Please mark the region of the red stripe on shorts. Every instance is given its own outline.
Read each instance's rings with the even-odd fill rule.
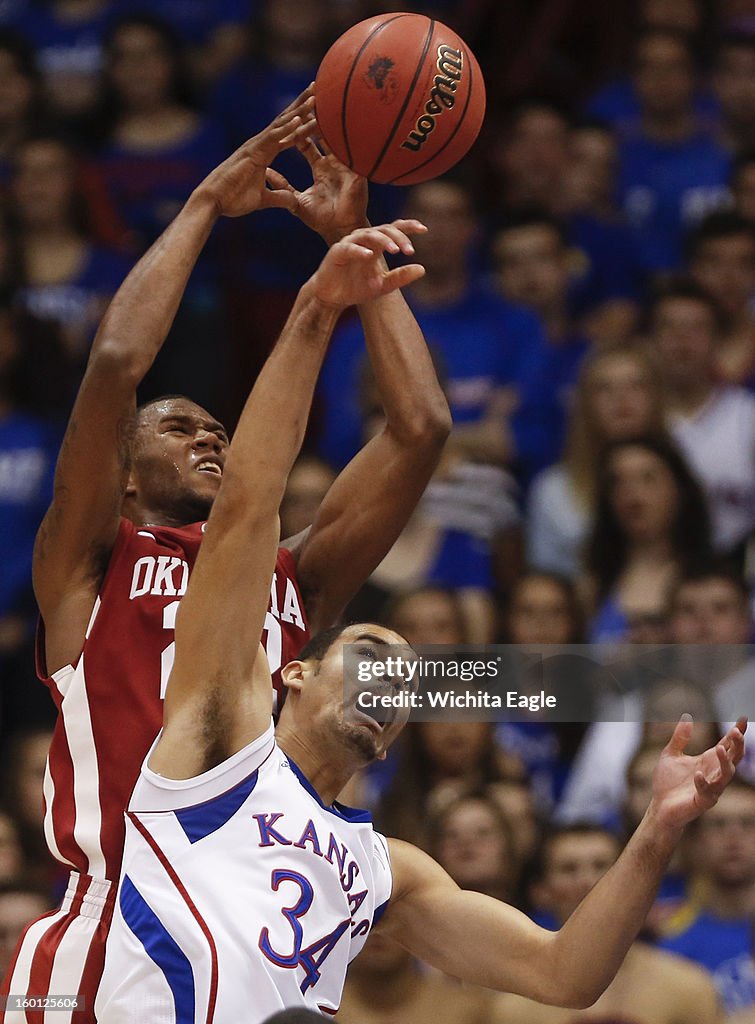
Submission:
[[[55,955],[66,932],[80,912],[83,897],[89,883],[89,878],[80,875],[70,910],[65,917],[52,925],[39,940],[32,959],[26,995],[33,997],[50,995],[49,988],[55,960]],[[28,1024],[44,1024],[45,1009],[28,1009],[26,1013]]]

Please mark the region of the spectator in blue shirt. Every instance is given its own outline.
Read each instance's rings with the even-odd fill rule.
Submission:
[[[106,140],[98,155],[98,162],[117,212],[131,234],[129,240],[135,251],[142,252],[157,238],[176,214],[195,186],[224,156],[226,149],[220,130],[197,112],[186,71],[183,49],[178,39],[166,23],[147,15],[120,20],[109,35],[106,102]]]
[[[755,226],[735,211],[718,211],[705,218],[687,240],[687,255],[692,276],[713,298],[723,319],[721,336],[717,345],[715,374],[720,381],[755,389],[755,313],[752,308],[755,295]]]
[[[692,960],[711,970],[723,1004],[729,1013],[755,1003],[755,981],[749,969],[755,952],[753,925],[755,913],[755,787],[738,777],[708,816],[692,827],[691,836],[696,873],[692,883],[693,898],[668,922],[660,946]]]
[[[613,314],[615,304],[625,307],[627,298],[632,298],[636,292],[635,272],[629,236],[625,227],[606,214],[573,202],[568,178],[572,160],[572,134],[569,118],[555,105],[540,100],[524,101],[513,113],[498,152],[499,168],[502,176],[500,198],[502,212],[525,205],[538,205],[564,221],[570,245],[575,251],[575,265],[580,269],[571,282],[571,313],[586,320]]]
[[[716,51],[713,73],[713,82],[720,105],[720,137],[723,144],[734,154],[755,146],[755,33],[731,33],[724,36]]]
[[[487,416],[497,392],[522,380],[531,362],[544,347],[543,331],[537,316],[473,282],[467,263],[479,230],[469,193],[459,184],[439,180],[414,187],[409,194],[405,215],[420,219],[428,228],[428,233],[413,240],[418,260],[425,266],[426,275],[409,290],[409,301],[431,348],[438,356],[445,373],[448,395],[455,425],[478,424]],[[361,446],[361,421],[357,383],[362,352],[360,328],[355,324],[340,328],[330,348],[320,380],[320,396],[323,402],[322,454],[334,465],[344,465]]]
[[[18,144],[41,127],[43,120],[43,106],[40,77],[37,70],[34,52],[22,37],[9,30],[0,29],[0,186],[5,186],[10,175],[11,157]]]
[[[640,117],[624,133],[620,151],[619,187],[624,211],[635,234],[641,265],[648,276],[678,268],[683,260],[683,235],[708,212],[725,201],[728,194],[729,155],[715,140],[696,115],[693,104],[695,76],[693,55],[687,38],[672,31],[655,31],[645,33],[638,41],[635,53],[634,79],[640,103]]]
[[[101,74],[104,64],[104,42],[107,32],[121,11],[122,0],[51,0],[49,3],[29,3],[26,8],[12,23],[36,50],[38,67],[43,75],[46,97],[57,123],[62,121],[71,126],[79,126],[95,111]]]
[[[0,308],[0,558],[3,568],[0,579],[0,704],[4,715],[9,715],[9,703],[18,713],[18,705],[26,699],[18,696],[32,690],[30,701],[35,704],[36,688],[25,685],[32,672],[32,642],[35,607],[31,586],[32,553],[37,529],[52,497],[52,483],[60,433],[50,421],[23,406],[19,401],[17,373],[27,338],[20,335],[17,324],[8,308]],[[37,373],[50,368],[37,365]]]
[[[16,151],[11,187],[14,202],[12,222],[20,266],[20,278],[17,298],[21,306],[37,318],[58,326],[70,359],[83,366],[97,326],[107,304],[128,272],[129,262],[118,252],[99,244],[93,232],[85,195],[82,190],[75,154],[66,144],[51,136],[40,136],[26,141]]]
[[[582,320],[583,331],[599,344],[616,343],[629,338],[636,325],[641,287],[641,278],[634,240],[624,217],[617,205],[616,181],[618,168],[618,150],[616,135],[604,121],[585,120],[575,124],[570,131],[568,164],[564,177],[564,214],[570,229],[570,295],[572,316]]]
[[[519,405],[513,419],[517,463],[525,480],[529,481],[537,472],[553,463],[560,457],[564,442],[567,419],[581,362],[590,344],[571,320],[569,307],[570,259],[567,235],[559,221],[536,207],[513,212],[493,240],[498,280],[503,295],[509,301],[526,307],[538,316],[545,329],[547,343],[533,357],[519,386]]]
[[[420,326],[443,371],[455,426],[447,447],[448,477],[431,485],[423,506],[446,531],[441,544],[434,547],[432,569],[416,582],[435,582],[445,586],[492,587],[491,542],[495,534],[512,522],[511,481],[503,469],[516,455],[508,414],[515,401],[515,389],[546,342],[536,315],[473,283],[467,262],[479,230],[470,195],[462,186],[445,180],[418,185],[410,191],[406,214],[425,222],[429,233],[414,239],[417,260],[423,264],[427,274],[410,289],[407,296]],[[334,467],[344,465],[363,443],[362,391],[359,386],[363,349],[361,329],[354,323],[343,326],[333,339],[320,380],[321,424],[320,452]]]
[[[681,33],[688,37],[696,50],[702,49],[710,36],[710,27],[707,23],[708,6],[701,0],[641,0],[636,5],[638,30],[667,29]],[[621,129],[634,122],[640,116],[640,102],[632,75],[625,74],[609,82],[598,90],[587,102],[586,111],[589,116],[598,118],[616,128]],[[701,87],[696,91],[695,105],[697,111],[702,117],[715,118],[718,110],[717,101],[708,88]]]
[[[139,14],[148,11],[168,23],[179,35],[188,48],[193,72],[204,86],[210,84],[227,71],[240,59],[246,46],[248,25],[256,0],[151,0],[147,3],[142,0],[125,0],[132,13]]]
[[[108,40],[108,72],[111,91],[109,136],[96,159],[111,201],[129,232],[127,240],[138,254],[150,246],[173,219],[195,187],[228,153],[219,128],[195,109],[185,75],[184,52],[179,40],[165,23],[148,15],[120,20]],[[191,394],[205,407],[218,408],[222,399],[223,350],[207,360],[207,338],[224,334],[220,290],[221,226],[211,239],[196,264],[165,348],[161,351],[145,387],[146,393],[182,392]]]

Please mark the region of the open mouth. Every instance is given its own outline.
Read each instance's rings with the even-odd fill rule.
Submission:
[[[206,473],[220,477],[222,477],[222,468],[218,463],[205,460],[205,461],[200,462],[196,468],[198,472]]]
[[[363,707],[355,700],[350,715],[357,724],[367,725],[380,734],[393,722],[396,717],[398,709],[394,706],[385,707],[378,704]],[[360,691],[375,696],[385,696],[387,691]]]

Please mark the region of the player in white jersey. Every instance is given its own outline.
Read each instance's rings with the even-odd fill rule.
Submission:
[[[544,1003],[589,1006],[609,983],[639,930],[684,825],[715,803],[744,752],[744,719],[714,748],[695,758],[684,755],[692,724],[682,720],[658,763],[651,806],[623,854],[558,933],[543,930],[511,907],[478,893],[461,891],[431,858],[405,843],[387,841],[373,832],[368,815],[341,807],[335,798],[354,772],[385,752],[405,722],[398,716],[383,723],[344,707],[343,644],[356,642],[362,657],[378,657],[387,644],[403,644],[401,637],[380,625],[352,625],[319,635],[282,672],[289,692],[274,739],[270,716],[270,673],[258,641],[278,539],[277,513],[286,478],[301,444],[314,382],[339,311],[419,276],[421,267],[387,272],[381,253],[394,247],[412,251],[406,232],[422,229],[411,221],[381,228],[355,232],[333,247],[299,297],[282,337],[259,377],[236,432],[201,550],[177,619],[175,664],[167,689],[163,730],[146,760],[128,810],[128,834],[116,909],[96,1011],[100,1024],[261,1024],[274,1009],[294,1005],[335,1013],[348,966],[376,923],[418,957],[463,980],[525,995]]]

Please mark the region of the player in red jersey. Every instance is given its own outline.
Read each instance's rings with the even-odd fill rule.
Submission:
[[[217,219],[272,206],[289,210],[321,233],[329,244],[366,222],[366,184],[305,140],[312,129],[312,97],[307,91],[263,132],[223,162],[195,191],[180,214],[123,283],[100,327],[60,454],[54,501],[41,528],[35,553],[34,584],[42,615],[39,648],[40,673],[48,684],[59,711],[45,779],[45,830],[51,852],[72,871],[62,908],[28,926],[0,990],[0,994],[38,996],[83,993],[85,1010],[56,1012],[56,1023],[91,1021],[123,846],[123,813],[143,758],[162,722],[161,698],[172,663],[175,618],[222,475],[228,438],[221,424],[186,398],[165,398],[134,412],[136,389],[163,344],[193,267]],[[308,637],[308,623],[318,630],[332,622],[392,544],[411,513],[436,464],[449,428],[449,413],[421,332],[398,291],[360,307],[368,349],[386,410],[386,426],[336,479],[311,528],[283,545],[278,556],[263,639],[273,666],[290,661]],[[313,166],[314,185],[298,194],[267,167],[281,149],[297,142]],[[5,1012],[5,1024],[43,1024],[41,1011]]]

